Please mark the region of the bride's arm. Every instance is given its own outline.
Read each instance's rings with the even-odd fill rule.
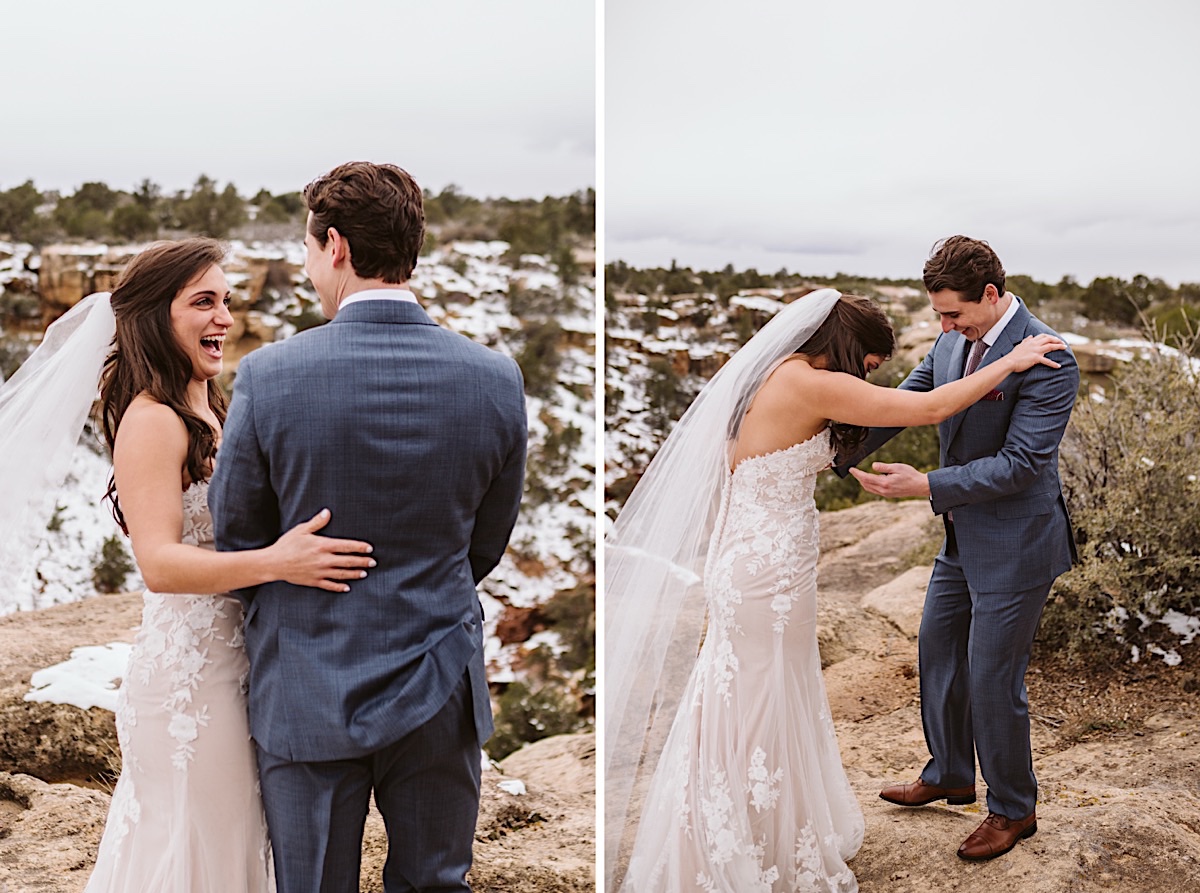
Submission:
[[[1065,343],[1053,336],[1039,335],[1024,340],[1006,355],[980,368],[970,375],[924,392],[876,386],[851,375],[815,369],[801,363],[789,363],[780,368],[794,367],[791,374],[803,377],[803,382],[797,382],[807,406],[826,412],[832,421],[867,427],[898,427],[935,424],[971,406],[995,388],[1012,373],[1023,371],[1038,363],[1057,369],[1061,365],[1045,356],[1050,352],[1067,349]]]
[[[216,552],[183,543],[182,470],[186,463],[188,436],[182,420],[167,406],[140,398],[133,402],[121,420],[114,448],[114,477],[138,566],[149,589],[161,593],[207,593],[222,592],[278,580],[334,591],[348,591],[346,581],[360,579],[374,562],[365,553],[371,549],[367,543],[318,536],[314,533],[329,522],[328,512],[294,527],[269,547],[238,552]]]

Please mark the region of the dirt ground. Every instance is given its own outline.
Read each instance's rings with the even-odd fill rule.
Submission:
[[[983,888],[1030,893],[1086,893],[1109,890],[1148,893],[1200,890],[1200,672],[1200,646],[1185,647],[1183,664],[1113,662],[1089,666],[1073,664],[1043,649],[1036,650],[1027,679],[1031,714],[1034,767],[1040,782],[1038,833],[1005,856],[982,864],[966,864],[955,856],[958,845],[986,815],[985,784],[978,778],[978,803],[961,807],[940,805],[910,810],[880,801],[878,791],[887,783],[915,780],[928,757],[921,730],[914,615],[919,609],[927,573],[918,568],[904,575],[909,591],[892,599],[893,620],[861,607],[875,587],[893,583],[929,522],[928,506],[916,502],[874,503],[822,516],[821,614],[833,650],[847,656],[826,668],[826,680],[844,762],[866,817],[866,841],[851,865],[864,893],[920,893]]]
[[[927,757],[921,731],[915,632],[927,571],[910,563],[930,556],[921,543],[930,527],[928,505],[917,502],[873,503],[822,516],[819,625],[827,686],[846,770],[866,816],[864,847],[850,863],[864,893],[937,893],[978,889],[1032,893],[1175,893],[1200,889],[1200,647],[1182,648],[1183,663],[1173,668],[1154,662],[1078,666],[1040,649],[1028,675],[1034,762],[1040,783],[1039,832],[1002,858],[980,864],[963,863],[954,851],[986,814],[982,778],[976,805],[903,809],[877,798],[883,784],[916,779]],[[115,740],[110,713],[23,703],[30,672],[65,659],[73,646],[130,640],[141,610],[139,595],[102,597],[41,612],[0,618],[0,892],[77,893],[83,888],[107,810],[103,770]],[[517,753],[484,777],[485,798],[477,836],[476,890],[499,893],[570,892],[594,890],[595,741],[591,736],[562,736]],[[383,829],[372,817],[364,850],[364,891],[377,891]],[[501,774],[525,780],[529,792],[520,797],[498,791]],[[89,780],[89,786],[44,783],[55,782]]]
[[[33,671],[66,660],[75,646],[131,640],[142,610],[140,593],[93,598],[36,612],[0,617],[0,893],[80,893],[86,884],[104,826],[112,784],[120,763],[112,713],[99,708],[83,711],[73,707],[23,701]],[[475,863],[470,876],[474,889],[483,893],[584,893],[595,890],[595,736],[569,735],[547,739],[524,748],[484,772],[481,811],[476,833]],[[372,807],[365,832],[361,889],[366,893],[382,892],[381,873],[387,845],[382,819]],[[520,778],[527,790],[519,796],[499,789],[499,781]]]

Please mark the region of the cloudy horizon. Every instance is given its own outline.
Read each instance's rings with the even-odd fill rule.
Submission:
[[[1140,3],[1023,0],[985,7],[938,0],[785,6],[756,0],[733,7],[710,0],[608,0],[606,7],[606,256],[636,265],[756,269],[916,279],[934,241],[957,232],[988,240],[1009,271],[1048,281],[1142,274],[1172,282],[1200,282],[1200,181],[1194,158],[1200,130],[1193,94],[1200,81],[1200,57],[1190,45],[1200,23],[1200,8],[1163,0]]]

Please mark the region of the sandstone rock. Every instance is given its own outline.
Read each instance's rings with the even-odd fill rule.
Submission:
[[[862,607],[885,617],[908,637],[915,638],[919,632],[925,595],[932,569],[925,566],[915,566],[887,583],[868,592],[862,599]]]
[[[260,256],[247,256],[235,253],[231,255],[223,265],[232,292],[230,307],[233,312],[245,310],[253,306],[260,298],[267,279],[270,266],[270,259]]]
[[[234,323],[228,330],[224,348],[222,377],[228,381],[236,371],[241,360],[250,353],[265,344],[274,342],[277,334],[277,321],[260,311],[240,309],[232,311]]]
[[[859,792],[867,820],[866,839],[857,857],[850,862],[862,890],[895,893],[922,893],[974,889],[1020,890],[1024,893],[1113,890],[1178,891],[1200,889],[1200,835],[1194,823],[1200,803],[1195,794],[1180,790],[1158,792],[1150,799],[1138,790],[1085,786],[1068,797],[1045,793],[1037,806],[1038,832],[1005,856],[985,863],[967,864],[955,856],[958,845],[988,815],[981,787],[979,803],[965,807],[934,806],[912,811],[880,801],[871,790]]]
[[[1072,351],[1076,358],[1080,372],[1088,374],[1109,374],[1116,368],[1117,359],[1105,351],[1105,345],[1101,342],[1072,345]]]
[[[818,635],[824,667],[834,666],[853,652],[873,652],[879,639],[896,635],[896,628],[881,615],[863,610],[862,601],[864,595],[894,579],[903,566],[900,557],[922,541],[931,518],[927,503],[912,500],[896,502],[868,502],[842,511],[824,512],[820,518],[821,556],[818,565]]]
[[[41,249],[38,276],[38,290],[43,302],[43,324],[48,325],[90,293],[101,291],[111,291],[125,265],[143,246],[125,246],[111,247],[89,243],[81,245],[59,244],[47,246]]]
[[[120,769],[120,757],[113,713],[98,707],[86,711],[67,705],[23,701],[28,686],[0,691],[0,765],[11,771],[27,774],[49,782],[70,782],[96,784],[113,783]]]
[[[855,637],[855,618],[844,605],[831,601],[822,602],[818,598],[818,613],[816,630],[822,669],[827,668],[851,657],[854,651],[853,641]]]
[[[502,611],[497,620],[495,633],[502,646],[526,642],[535,633],[545,629],[547,625],[547,619],[540,606],[517,606],[503,603]]]
[[[23,612],[0,617],[0,765],[6,770],[36,776],[45,782],[80,781],[103,784],[119,772],[120,761],[113,714],[99,708],[84,710],[68,705],[24,701],[33,672],[66,660],[76,646],[121,641],[130,643],[141,612],[142,598],[140,592],[89,599],[39,611]]]
[[[596,790],[596,751],[595,736],[590,734],[556,736],[529,744],[513,753],[498,764],[504,776],[525,779],[535,779],[535,784],[542,784],[559,793],[594,797]]]
[[[475,890],[499,893],[551,893],[582,893],[595,890],[595,735],[555,736],[527,745],[501,762],[497,773],[485,772],[480,817],[476,832],[475,863],[470,878]],[[518,778],[524,783],[527,793],[519,795],[504,792],[497,785],[506,778]]]
[[[907,329],[898,336],[895,357],[904,367],[914,367],[919,364],[941,334],[940,326],[933,322],[927,324],[915,325]]]
[[[79,893],[85,885],[93,863],[107,813],[109,797],[104,793],[67,784],[47,784],[35,778],[20,774],[0,773],[0,892],[13,893]]]

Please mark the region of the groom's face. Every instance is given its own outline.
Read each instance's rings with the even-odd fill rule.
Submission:
[[[957,331],[969,340],[974,341],[979,339],[991,329],[1004,313],[998,306],[999,296],[995,287],[989,284],[985,289],[983,298],[978,302],[967,301],[961,292],[948,289],[928,293],[929,300],[934,311],[940,316],[943,332]]]

